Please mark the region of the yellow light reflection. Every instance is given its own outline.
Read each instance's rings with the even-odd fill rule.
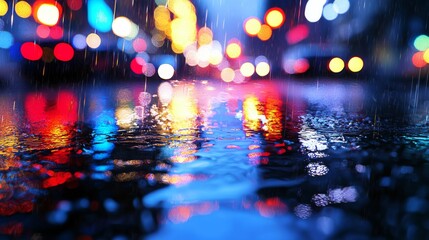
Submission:
[[[270,96],[269,96],[266,103],[265,110],[265,115],[267,120],[266,125],[266,132],[265,137],[270,140],[277,140],[282,138],[283,125],[282,122],[282,103],[281,98]]]
[[[176,185],[183,185],[188,183],[194,180],[194,176],[191,174],[174,174],[172,175],[164,174],[161,178],[164,183]]]
[[[127,89],[120,89],[117,94],[116,98],[118,103],[118,107],[117,107],[115,112],[116,122],[117,125],[122,128],[130,128],[136,119],[135,113],[133,109],[134,107],[133,101],[133,97],[131,91]]]
[[[243,103],[244,124],[248,129],[255,131],[259,130],[261,128],[261,124],[259,119],[260,111],[258,110],[260,103],[258,99],[254,96],[247,96]]]
[[[25,1],[20,1],[15,4],[15,11],[18,16],[22,18],[27,18],[31,16],[32,12],[32,8],[30,4]]]
[[[119,127],[124,128],[130,128],[135,119],[134,111],[132,108],[128,107],[118,107],[115,112],[115,115],[117,122],[116,122]]]
[[[5,171],[11,168],[16,168],[20,167],[19,158],[15,155],[19,142],[19,131],[16,125],[16,119],[14,119],[14,114],[13,109],[14,103],[7,99],[0,98],[0,102],[4,103],[0,107],[0,170]]]
[[[183,84],[175,87],[172,99],[169,106],[169,111],[171,115],[171,128],[173,133],[190,134],[195,132],[196,122],[196,118],[198,113],[197,106],[194,95],[194,86],[192,85]]]

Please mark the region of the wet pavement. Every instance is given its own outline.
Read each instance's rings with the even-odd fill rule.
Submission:
[[[144,82],[105,84],[101,81],[64,87],[4,90],[0,94],[0,232],[2,237],[45,239],[240,239],[425,239],[429,230],[428,208],[429,188],[429,97],[427,85],[404,82],[397,85],[376,81],[310,79],[256,80],[240,85],[221,83],[217,81],[182,81],[162,85],[158,96],[159,82],[148,83],[146,91]]]

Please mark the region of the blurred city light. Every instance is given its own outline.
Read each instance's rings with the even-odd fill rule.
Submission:
[[[242,51],[241,48],[240,44],[234,41],[230,43],[229,43],[226,48],[226,53],[228,57],[233,59],[238,58],[241,54]]]
[[[429,50],[428,48],[425,52],[424,50],[423,58],[425,61],[425,62],[429,64]]]
[[[280,8],[275,7],[268,10],[267,10],[264,18],[266,23],[272,28],[277,29],[275,28],[280,28],[283,24],[285,22],[286,16],[283,10]]]
[[[37,37],[38,35],[39,37],[44,39],[49,37],[50,35],[50,28],[48,26],[44,25],[39,25],[36,30]]]
[[[75,34],[72,40],[72,43],[75,48],[81,50],[85,48],[86,48],[87,44],[86,41],[86,37],[84,35],[80,34],[76,34],[76,36]]]
[[[173,76],[175,71],[172,65],[165,63],[167,64],[161,64],[158,68],[158,73],[159,77],[165,80],[171,79]]]
[[[83,1],[81,0],[67,0],[67,4],[70,9],[74,11],[77,11],[81,9],[83,5]]]
[[[32,42],[26,42],[22,44],[20,49],[22,56],[26,59],[31,61],[35,61],[39,60],[42,56],[43,52],[42,48],[37,44]]]
[[[335,5],[331,3],[327,4],[326,4],[323,9],[323,16],[326,20],[331,21],[336,19],[338,15],[338,13],[339,12],[335,11]]]
[[[261,29],[261,23],[259,19],[252,17],[246,20],[244,24],[244,29],[246,33],[250,36],[256,36]]]
[[[414,46],[417,50],[422,51],[424,51],[429,48],[429,36],[422,34],[415,38],[414,42]]]
[[[58,60],[66,62],[71,60],[73,58],[74,54],[74,50],[72,46],[66,43],[60,43],[56,45],[54,49],[54,55]]]
[[[329,69],[334,73],[338,73],[342,71],[344,69],[345,65],[344,61],[340,58],[338,57],[334,57],[336,58],[331,59],[328,66],[329,66]]]
[[[28,2],[24,1],[20,1],[15,4],[15,11],[18,16],[22,18],[27,18],[31,16],[32,12],[32,8],[30,4]]]
[[[255,71],[255,68],[253,64],[249,62],[246,62],[241,65],[240,70],[241,74],[245,77],[249,77],[253,75]]]
[[[323,7],[326,2],[326,0],[309,0],[306,5],[304,14],[306,19],[310,22],[313,23],[317,22],[321,19],[323,12]]]
[[[2,16],[6,15],[6,14],[8,11],[8,3],[4,0],[0,0],[0,16]]]
[[[234,80],[235,76],[235,71],[233,69],[229,68],[224,68],[221,72],[221,79],[225,82],[232,82]]]
[[[114,19],[112,25],[112,29],[113,33],[119,37],[127,39],[134,39],[137,35],[139,30],[138,26],[129,19],[126,17],[121,16]]]
[[[272,35],[272,31],[271,27],[265,24],[262,24],[260,29],[258,33],[257,34],[258,38],[262,41],[266,41],[270,39]]]
[[[424,52],[420,51],[418,52],[416,52],[412,57],[412,62],[414,66],[418,68],[422,68],[426,66],[427,64],[427,63],[424,58]]]
[[[101,44],[101,38],[96,33],[93,33],[89,34],[86,38],[86,42],[87,46],[93,49],[94,49],[98,48]]]
[[[309,29],[307,25],[303,24],[300,24],[292,28],[287,32],[286,37],[288,43],[291,44],[295,44],[300,42],[307,38],[309,35]]]
[[[6,49],[10,48],[13,44],[14,40],[13,36],[10,32],[4,31],[0,31],[0,48],[5,49]]]
[[[39,0],[41,1],[35,3],[34,6],[34,13],[35,11],[34,17],[36,21],[48,26],[53,26],[57,24],[61,16],[62,10],[61,6],[55,2],[45,1],[43,1]]]
[[[354,72],[358,72],[362,70],[364,65],[364,64],[363,60],[359,57],[353,57],[349,60],[348,65],[348,67],[350,71]]]
[[[257,62],[256,68],[256,72],[260,77],[264,77],[268,75],[270,71],[270,67],[268,63],[266,62],[259,62],[258,64]]]
[[[87,16],[89,25],[100,32],[109,32],[111,29],[113,21],[113,12],[109,5],[104,2],[104,0],[88,0],[87,7]]]
[[[347,12],[348,11],[350,7],[350,3],[349,0],[335,0],[333,3],[333,7],[335,11],[339,14],[343,14]]]
[[[307,59],[303,58],[296,60],[293,65],[293,73],[301,74],[307,72],[310,67],[309,61]]]

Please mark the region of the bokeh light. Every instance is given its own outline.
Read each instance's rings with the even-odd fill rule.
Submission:
[[[67,0],[67,4],[70,9],[76,11],[80,10],[82,8],[83,2],[82,0]]]
[[[127,39],[134,39],[137,35],[139,30],[138,26],[129,19],[126,17],[121,16],[114,19],[112,25],[112,29],[113,33],[119,37],[121,37]]]
[[[424,59],[424,52],[420,51],[421,52],[416,52],[412,57],[412,61],[413,65],[417,68],[422,68],[426,66],[427,64],[425,60]]]
[[[73,58],[74,54],[74,50],[70,44],[66,43],[58,43],[54,48],[54,55],[58,60],[66,62],[71,60]]]
[[[40,25],[36,28],[36,32],[37,36],[44,39],[49,37],[50,33],[50,28],[48,26],[44,25]]]
[[[362,70],[364,65],[362,58],[355,56],[357,57],[353,57],[349,60],[348,65],[349,70],[353,72],[358,72]]]
[[[210,28],[206,27],[202,27],[198,32],[198,43],[201,47],[201,45],[205,45],[210,44],[213,40],[213,33]]]
[[[343,14],[347,12],[348,11],[350,7],[350,3],[349,0],[335,0],[333,3],[333,7],[335,11],[339,14]]]
[[[256,67],[256,71],[257,75],[259,75],[261,77],[267,76],[270,72],[270,65],[266,62],[260,62],[258,63],[257,63]]]
[[[53,26],[57,24],[61,16],[62,10],[61,6],[55,2],[47,1],[43,1],[39,0],[41,1],[36,2],[34,6],[35,6],[34,11],[35,11],[33,17],[34,15],[35,20],[40,23],[49,26]]]
[[[241,45],[236,42],[232,42],[228,44],[226,48],[226,53],[228,57],[233,59],[238,58],[241,54]]]
[[[424,51],[429,48],[429,36],[422,34],[415,38],[414,42],[414,46],[417,50],[422,51]]]
[[[63,28],[59,26],[53,26],[52,28],[51,26],[49,33],[50,33],[50,37],[53,39],[57,40],[62,38],[64,33]]]
[[[336,58],[331,59],[329,63],[329,69],[334,73],[338,73],[342,71],[344,69],[345,65],[344,61],[340,58],[338,57],[334,57]]]
[[[166,31],[169,27],[170,21],[171,23],[170,11],[164,6],[159,6],[155,8],[154,12],[155,28],[161,31]]]
[[[87,46],[93,49],[94,49],[98,48],[101,44],[101,39],[96,33],[93,33],[89,34],[86,38],[86,42]]]
[[[140,60],[139,60],[136,58],[135,58],[131,61],[130,65],[130,69],[136,74],[143,74],[144,70],[143,72],[143,64],[140,64]]]
[[[245,78],[241,73],[239,69],[238,69],[234,71],[234,75],[235,73],[233,81],[234,83],[238,83],[239,84],[244,82],[245,80]]]
[[[10,48],[13,44],[14,40],[13,36],[10,32],[4,31],[0,31],[0,48],[5,49],[6,49]]]
[[[265,22],[272,28],[280,28],[285,21],[286,17],[286,16],[283,10],[279,8],[272,8],[268,10],[265,15]]]
[[[72,43],[75,48],[81,50],[85,48],[86,48],[87,44],[86,43],[86,37],[84,35],[80,34],[76,34],[73,38]]]
[[[310,64],[308,60],[304,58],[301,58],[296,60],[293,65],[293,69],[294,73],[301,74],[307,72],[310,67]]]
[[[196,27],[196,23],[193,19],[183,18],[175,18],[171,23],[171,30],[172,50],[176,53],[183,53],[184,49],[191,44],[196,41],[197,33]]]
[[[425,59],[425,62],[429,64],[429,49],[428,49],[424,52],[423,57],[424,61]]]
[[[221,72],[221,79],[225,82],[232,82],[234,80],[235,76],[235,71],[233,69],[229,68],[224,68]]]
[[[15,4],[15,12],[19,17],[23,18],[27,18],[31,16],[32,12],[32,8],[30,4],[28,2],[24,1],[20,1]]]
[[[6,1],[2,0],[0,0],[0,16],[2,16],[6,15],[6,14],[8,11],[8,5]]]
[[[258,38],[263,41],[266,41],[270,39],[272,35],[272,31],[271,27],[265,24],[261,25],[260,31],[257,34]]]
[[[152,77],[156,72],[155,66],[151,63],[147,63],[145,70],[143,74],[147,77]]]
[[[158,68],[158,73],[159,77],[165,80],[171,79],[174,75],[175,70],[174,69],[172,65],[165,63],[166,64],[161,64]]]
[[[336,19],[338,15],[337,11],[335,11],[334,5],[331,3],[327,4],[326,4],[323,9],[323,16],[326,20],[331,21]]]
[[[304,13],[304,15],[307,20],[308,21],[312,23],[318,22],[321,19],[323,11],[323,6],[325,5],[326,1],[327,0],[309,0],[306,5]]]
[[[107,32],[111,30],[113,19],[113,12],[109,5],[104,2],[104,0],[88,0],[87,7],[88,21],[91,27],[101,32]]]
[[[253,75],[255,71],[255,68],[253,64],[249,62],[246,62],[242,64],[240,68],[240,73],[245,77],[249,77]]]
[[[147,49],[147,45],[146,41],[142,38],[137,38],[133,41],[132,45],[135,52],[143,52]]]
[[[26,42],[22,44],[20,50],[21,53],[24,58],[31,61],[35,61],[39,60],[42,56],[43,52],[41,47],[37,44],[32,42]]]
[[[309,36],[309,30],[308,26],[304,24],[300,24],[289,30],[286,35],[286,39],[289,44],[295,44],[300,42],[305,39]]]
[[[261,24],[260,20],[254,17],[251,17],[246,20],[244,24],[244,29],[246,33],[250,36],[256,36],[260,30],[261,28]]]

